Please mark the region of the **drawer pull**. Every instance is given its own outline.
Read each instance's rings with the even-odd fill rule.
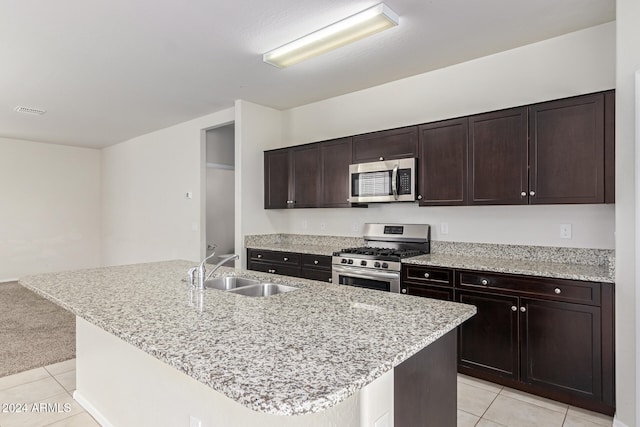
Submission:
[[[289,260],[289,258],[288,257],[284,257],[283,259],[285,262]]]
[[[329,278],[328,281],[330,284],[332,282],[332,278]]]
[[[407,289],[402,289],[402,293],[406,294],[407,293]]]
[[[384,160],[384,157],[379,157],[379,160],[382,161]]]
[[[535,191],[530,191],[530,196],[535,196],[536,192],[535,194]]]
[[[521,308],[520,306],[520,311],[524,313],[525,311],[526,313],[526,309],[523,305]]]
[[[516,310],[517,312],[517,308],[515,305],[511,307],[511,310],[515,312]]]
[[[320,262],[318,260],[314,260],[314,264],[316,265]]]
[[[488,285],[488,280],[486,279],[482,279],[481,282],[481,284],[485,286]]]
[[[274,269],[269,269],[268,272],[270,273],[274,273],[277,271]]]
[[[556,293],[554,294],[561,294],[561,289],[559,288],[555,288],[554,292]]]
[[[257,258],[259,258],[259,259],[263,257],[263,255],[261,254],[257,254]]]
[[[428,273],[424,273],[424,277],[426,278],[429,278],[430,277],[430,273],[426,272]]]
[[[526,192],[522,191],[520,195],[522,196],[520,197],[525,197],[526,196]]]

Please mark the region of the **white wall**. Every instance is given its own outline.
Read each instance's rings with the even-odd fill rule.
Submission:
[[[99,266],[100,260],[100,180],[100,150],[80,148],[18,140],[0,138],[0,282],[16,279],[23,275]]]
[[[102,201],[103,207],[102,230],[102,261],[104,265],[112,265],[173,259],[199,260],[204,251],[205,240],[202,231],[205,221],[205,199],[203,194],[206,176],[204,157],[205,138],[204,129],[233,122],[234,110],[228,109],[135,138],[102,150]],[[193,192],[193,199],[185,198],[185,192]]]
[[[427,122],[614,88],[615,84],[615,22],[596,27],[405,79],[296,108],[283,112],[284,143],[271,146],[293,145],[384,129]],[[372,205],[367,209],[308,209],[280,211],[271,215],[276,231],[309,234],[336,234],[361,235],[353,224],[371,221],[425,222],[436,225],[432,238],[440,240],[601,248],[610,249],[614,247],[614,207],[605,205],[417,208],[415,204]],[[573,223],[573,239],[559,239],[560,223]],[[440,235],[437,225],[443,222],[449,223],[449,235]]]
[[[263,189],[264,183],[264,160],[263,151],[281,144],[282,138],[282,132],[281,111],[240,100],[235,102],[235,146],[236,180],[235,206],[236,216],[236,238],[235,247],[240,256],[241,266],[246,267],[246,254],[241,251],[244,246],[243,236],[247,234],[267,234],[279,231],[274,225],[274,218],[279,213],[262,209],[264,205]]]
[[[640,110],[636,110],[636,101],[635,72],[640,69],[640,3],[636,0],[617,0],[616,5],[617,20],[616,79],[616,266],[616,390],[617,403],[616,426],[640,426],[640,382],[638,378],[640,365],[637,334],[639,329],[637,313],[640,295],[637,291],[638,284],[637,233],[638,211],[637,206],[640,187],[637,183],[640,165],[637,149],[640,135],[636,134],[636,128],[640,123]]]

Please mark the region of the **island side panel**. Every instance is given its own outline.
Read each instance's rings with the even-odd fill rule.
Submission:
[[[394,368],[394,427],[432,426],[437,427],[455,427],[457,423],[457,378],[456,359],[457,327]]]

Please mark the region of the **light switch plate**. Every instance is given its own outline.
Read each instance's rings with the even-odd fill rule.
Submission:
[[[444,222],[440,224],[440,233],[444,235],[449,233],[449,230],[448,223]]]

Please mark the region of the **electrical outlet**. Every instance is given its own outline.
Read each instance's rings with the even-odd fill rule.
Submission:
[[[572,225],[570,224],[560,224],[560,238],[565,239],[571,239],[572,237]]]
[[[353,224],[352,231],[357,232],[359,231],[360,227],[358,222],[354,222]]]
[[[186,192],[185,194],[185,198],[190,199],[192,199],[193,195],[193,193],[191,192]]]
[[[189,427],[202,427],[202,423],[201,420],[193,416],[190,416],[190,422]]]
[[[308,227],[308,222],[307,220],[303,220],[302,223],[302,227],[303,229],[307,229]]]
[[[440,227],[440,233],[444,235],[449,233],[449,229],[448,224],[449,223],[443,222]]]
[[[325,230],[326,228],[326,224],[325,222],[321,222],[320,225],[320,230]]]

